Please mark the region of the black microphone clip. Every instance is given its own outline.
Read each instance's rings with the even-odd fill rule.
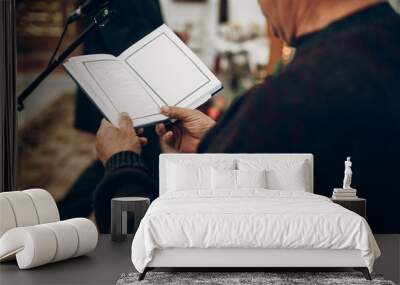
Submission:
[[[67,19],[69,23],[72,23],[76,21],[85,16],[96,13],[101,9],[105,8],[109,5],[109,1],[89,0],[87,0],[69,15],[68,19]]]

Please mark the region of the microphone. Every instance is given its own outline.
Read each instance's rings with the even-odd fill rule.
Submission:
[[[69,15],[68,20],[69,24],[76,21],[83,17],[93,13],[109,5],[109,1],[93,0],[87,0]]]

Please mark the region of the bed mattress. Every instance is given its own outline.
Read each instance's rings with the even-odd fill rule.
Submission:
[[[364,218],[334,203],[326,197],[310,193],[303,192],[251,189],[237,191],[198,195],[199,191],[185,191],[181,193],[172,192],[164,194],[153,202],[141,222],[132,244],[132,261],[136,269],[141,273],[153,257],[156,249],[181,248],[203,249],[234,248],[259,249],[308,249],[359,250],[366,266],[372,272],[374,260],[380,255],[380,251],[373,236],[369,226]]]

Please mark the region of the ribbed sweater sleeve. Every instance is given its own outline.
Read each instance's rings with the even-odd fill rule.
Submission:
[[[153,201],[158,195],[158,184],[156,179],[151,174],[138,154],[129,151],[125,151],[114,154],[105,164],[105,175],[97,187],[94,193],[94,210],[97,224],[100,232],[103,233],[110,233],[111,211],[110,202],[112,198],[119,197],[146,197]]]
[[[144,171],[144,172],[148,172],[148,170],[144,163],[141,159],[139,155],[137,153],[130,151],[123,151],[113,155],[106,163],[105,166],[106,175],[111,174],[115,171],[122,168],[131,167],[140,169]]]

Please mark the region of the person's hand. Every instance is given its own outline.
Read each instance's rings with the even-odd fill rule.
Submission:
[[[122,113],[120,117],[119,124],[119,128],[114,126],[105,119],[102,120],[101,124],[96,136],[96,148],[98,157],[104,165],[108,159],[114,154],[123,151],[132,151],[140,155],[141,150],[141,146],[147,144],[147,139],[143,137],[138,137],[133,127],[133,123],[131,119],[128,114]],[[136,131],[139,134],[143,133],[143,128]]]
[[[164,152],[177,152],[192,153],[196,152],[199,143],[203,136],[215,125],[215,121],[203,113],[197,110],[168,106],[161,107],[161,113],[172,119],[178,119],[177,123],[174,124],[171,131],[167,131],[164,124],[161,123],[156,125],[156,133],[159,134],[161,146]]]

